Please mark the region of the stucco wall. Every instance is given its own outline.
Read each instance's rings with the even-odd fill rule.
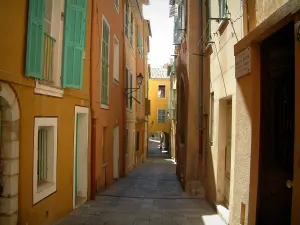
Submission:
[[[25,77],[25,63],[26,47],[28,1],[13,0],[6,2],[0,2],[0,25],[2,32],[0,39],[0,47],[2,54],[0,54],[0,79],[1,81],[10,83],[17,96],[16,102],[19,103],[20,109],[19,142],[19,157],[20,161],[19,168],[20,173],[19,176],[18,215],[20,224],[27,224],[38,225],[46,223],[50,224],[72,210],[73,206],[73,176],[74,142],[74,135],[75,105],[89,107],[89,99],[90,47],[91,1],[88,1],[86,38],[83,80],[82,90],[68,89],[64,89],[64,98],[57,98],[34,94],[35,80],[30,78]],[[33,206],[33,160],[34,138],[34,117],[58,117],[57,176],[57,191],[43,200]]]
[[[148,122],[149,125],[148,130],[149,134],[158,131],[162,131],[168,133],[170,132],[170,121],[168,121],[166,116],[166,122],[164,123],[158,123],[157,119],[158,109],[163,109],[168,110],[168,103],[170,87],[170,80],[168,79],[149,79],[149,98],[151,102],[151,110]],[[158,98],[158,85],[165,85],[166,89],[165,96],[167,98]],[[154,122],[152,126],[152,121]]]
[[[207,161],[206,170],[207,178],[206,191],[208,199],[213,203],[221,203],[224,201],[225,191],[225,155],[227,143],[226,118],[227,111],[227,101],[232,100],[231,145],[231,162],[229,210],[232,215],[233,198],[234,194],[233,189],[236,182],[234,174],[236,153],[235,149],[236,131],[236,105],[238,104],[236,98],[235,60],[234,53],[234,44],[242,38],[243,31],[242,20],[238,18],[242,15],[241,2],[236,0],[228,0],[227,4],[230,17],[235,21],[231,24],[231,22],[211,20],[211,37],[212,44],[206,48],[207,44],[202,41],[201,45],[206,53],[210,54],[209,58],[205,60],[205,73],[211,74],[208,77],[210,83],[206,82],[210,87],[209,93],[204,93],[205,99],[204,111],[208,113],[208,125],[213,115],[212,142],[212,146],[208,145]],[[219,8],[217,0],[211,0],[211,18],[219,18]],[[214,114],[211,116],[210,108],[210,104],[214,104]],[[210,103],[210,94],[214,92],[214,100]],[[210,135],[210,130],[206,135]]]
[[[287,0],[255,0],[257,1],[252,1],[248,2],[249,14],[249,19],[250,31],[260,24],[266,19],[273,13],[287,2],[289,1]]]

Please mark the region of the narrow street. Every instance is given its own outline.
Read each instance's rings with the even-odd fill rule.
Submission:
[[[90,201],[81,206],[57,223],[57,225],[77,225],[81,224],[98,225],[154,225],[222,225],[224,224],[207,202],[203,199],[198,199],[192,198],[183,193],[175,174],[175,166],[174,162],[163,155],[159,158],[160,150],[157,143],[149,143],[149,157],[146,162],[126,177],[121,179],[104,192],[98,194],[95,201]],[[155,154],[155,158],[150,156]]]

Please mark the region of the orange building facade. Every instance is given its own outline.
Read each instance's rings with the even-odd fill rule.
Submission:
[[[125,96],[124,91],[124,27],[123,23],[124,19],[123,1],[113,1],[95,0],[93,2],[92,25],[92,55],[91,88],[92,90],[91,103],[93,123],[93,144],[94,164],[93,169],[95,172],[92,184],[96,191],[103,189],[113,183],[113,179],[122,176],[123,166],[123,135],[124,113],[123,108]]]

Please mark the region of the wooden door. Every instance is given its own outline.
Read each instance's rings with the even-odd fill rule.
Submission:
[[[119,127],[115,127],[114,130],[113,138],[114,160],[113,165],[114,171],[113,169],[114,178],[117,179],[119,178]]]
[[[257,214],[257,224],[262,225],[269,224],[286,225],[290,224],[291,220],[292,191],[293,169],[294,143],[294,96],[295,92],[294,85],[294,24],[291,23],[274,34],[262,43],[261,50],[261,120],[260,146],[259,179],[258,191]]]
[[[228,208],[229,207],[230,191],[230,180],[231,160],[231,148],[232,128],[232,104],[231,100],[229,101],[227,101],[226,120],[226,135],[227,141],[226,145],[225,158],[225,204]]]

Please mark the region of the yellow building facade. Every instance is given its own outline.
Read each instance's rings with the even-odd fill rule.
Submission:
[[[90,38],[91,0],[72,1],[58,0],[53,1],[43,0],[13,0],[0,2],[0,26],[1,30],[0,45],[0,104],[1,136],[1,191],[0,224],[11,225],[29,225],[51,224],[69,212],[79,204],[87,200],[89,195],[89,174],[88,170],[90,121],[89,110]],[[73,12],[74,7],[81,19],[74,23]],[[74,32],[78,35],[73,35],[70,31]]]
[[[168,108],[169,100],[170,84],[170,80],[167,74],[167,69],[163,68],[151,68],[151,72],[149,82],[149,99],[151,103],[150,111],[150,115],[148,118],[148,131],[149,135],[160,131],[164,132],[168,134],[170,133],[170,122],[168,119]]]

